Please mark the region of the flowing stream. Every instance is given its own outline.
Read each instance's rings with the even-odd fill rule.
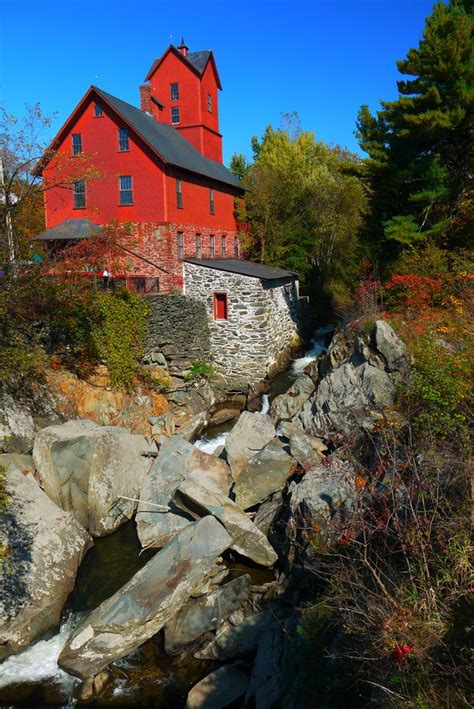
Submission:
[[[49,634],[18,654],[10,657],[0,664],[0,706],[49,706],[72,707],[78,703],[72,694],[81,681],[64,672],[57,666],[57,659],[75,625],[89,612],[125,584],[157,551],[152,549],[142,553],[134,522],[128,522],[113,534],[95,541],[94,547],[88,552],[79,570],[74,590],[69,599],[62,624],[56,634]],[[166,656],[154,637],[128,657],[115,663],[114,682],[101,696],[100,705],[148,705],[160,709],[183,705],[189,687],[213,668],[210,663],[187,657],[183,663]],[[271,401],[276,395],[285,391],[310,362],[315,360],[326,347],[328,335],[333,331],[333,325],[316,330],[309,350],[301,357],[294,360],[291,368],[276,377],[268,393],[263,395],[260,412],[268,413]],[[225,445],[226,438],[236,421],[232,421],[207,430],[194,444],[201,450],[211,454]],[[245,573],[250,573],[254,584],[269,580],[268,571],[234,564],[226,581]]]

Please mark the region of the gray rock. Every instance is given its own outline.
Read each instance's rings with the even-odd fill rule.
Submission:
[[[0,600],[0,659],[20,651],[51,628],[58,625],[64,604],[74,585],[77,570],[85,553],[92,544],[90,536],[71,514],[57,507],[41,488],[31,474],[26,474],[9,465],[6,472],[6,488],[10,501],[0,516],[0,542],[8,548],[8,559],[2,569],[2,590]]]
[[[198,514],[209,513],[218,519],[225,527],[233,539],[232,548],[240,554],[249,558],[258,564],[265,566],[272,566],[278,557],[266,538],[239,506],[227,497],[210,482],[193,473],[183,480],[179,485],[174,498],[178,506],[184,505],[184,509],[189,509]]]
[[[38,478],[42,486],[53,501],[65,510],[74,512],[77,520],[94,536],[102,536],[110,533],[133,515],[137,506],[137,499],[150,467],[150,461],[141,454],[147,452],[156,452],[156,448],[149,445],[145,437],[131,433],[128,429],[109,426],[100,426],[92,422],[79,420],[43,429],[36,436],[33,453]]]
[[[188,694],[185,709],[220,709],[233,703],[246,692],[249,681],[249,675],[234,665],[226,665],[212,672],[195,685]]]
[[[256,413],[252,413],[244,411],[240,416],[236,424],[226,439],[226,443],[225,447],[227,455],[227,459],[231,467],[233,479],[236,480],[248,460],[263,448],[269,441],[273,439],[276,433],[275,428],[269,416],[264,414]]]
[[[6,453],[4,454],[0,454],[0,468],[4,467],[8,469],[15,469],[25,474],[30,473],[34,473],[35,469],[32,457],[30,455],[11,453]]]
[[[250,459],[241,472],[234,486],[233,491],[237,504],[244,509],[248,509],[283,488],[288,478],[296,468],[296,462],[286,451],[284,445],[276,437],[258,453]]]
[[[23,454],[30,453],[32,447],[35,434],[35,428],[33,418],[31,413],[26,407],[19,404],[8,393],[3,393],[0,397],[0,451]]]
[[[371,365],[366,362],[357,368],[359,376],[361,380],[363,390],[370,404],[379,407],[392,406],[394,402],[395,390],[395,385],[389,375],[384,370]]]
[[[291,496],[289,501],[291,516],[287,526],[287,536],[293,543],[301,544],[302,549],[308,541],[312,541],[316,534],[315,529],[319,530],[320,539],[325,543],[332,543],[339,534],[341,526],[354,515],[355,479],[355,472],[353,467],[349,462],[340,460],[336,458],[327,458],[328,465],[319,465],[305,475],[300,483],[292,483],[290,487]]]
[[[139,505],[136,517],[137,531],[142,546],[162,547],[180,530],[189,525],[193,517],[176,506],[172,499],[181,482],[193,472],[204,480],[211,480],[222,494],[227,497],[231,483],[230,471],[225,461],[202,451],[178,436],[173,436],[164,443],[155,461],[150,474],[141,492]],[[168,512],[161,511],[156,505],[168,508]]]
[[[215,572],[216,560],[231,544],[232,540],[222,525],[212,517],[206,517],[178,533],[169,544],[151,559],[129,582],[86,617],[69,638],[59,657],[58,664],[69,673],[84,679],[94,675],[111,663],[129,654],[160,630],[180,609],[200,587],[209,575]]]
[[[288,663],[288,657],[293,651],[289,638],[290,630],[294,630],[295,622],[291,628],[281,622],[273,622],[260,637],[251,676],[246,695],[246,705],[258,707],[258,709],[270,709],[281,705],[284,694],[288,691],[287,680],[284,673]]]
[[[222,628],[217,631],[216,636],[209,644],[200,650],[193,654],[196,659],[218,660],[224,660],[233,659],[255,651],[258,645],[259,639],[274,619],[270,610],[266,610],[247,617],[239,626],[234,626],[229,623],[224,624]]]
[[[189,602],[164,627],[165,649],[168,654],[173,654],[181,651],[187,644],[191,643],[205,633],[215,629],[247,600],[250,594],[250,575],[243,575],[219,588],[208,595]]]
[[[181,438],[189,442],[193,442],[200,434],[209,423],[209,415],[207,411],[202,411],[194,416],[188,423],[177,431],[177,435]]]
[[[281,492],[276,492],[261,504],[253,520],[254,523],[262,532],[268,538],[269,533],[273,522],[280,512],[283,505],[283,500]]]
[[[305,471],[320,463],[324,455],[327,450],[327,446],[321,438],[314,437],[300,431],[294,433],[290,436],[289,443],[291,454],[298,462]]]
[[[290,420],[299,412],[303,405],[311,396],[315,390],[315,384],[313,380],[310,376],[304,374],[296,379],[287,392],[276,397],[271,404],[271,418],[276,423],[283,420]]]
[[[383,356],[388,368],[403,373],[410,367],[410,360],[405,343],[398,337],[391,326],[386,322],[382,320],[378,320],[375,324],[375,341],[377,349]]]

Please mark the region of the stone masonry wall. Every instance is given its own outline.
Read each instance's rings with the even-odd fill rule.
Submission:
[[[299,340],[298,335],[297,310],[298,294],[295,280],[290,278],[282,281],[265,282],[255,278],[185,263],[184,268],[185,294],[204,303],[206,308],[210,334],[211,359],[217,370],[225,376],[229,384],[246,388],[248,384],[262,380],[272,367],[283,361]],[[213,295],[215,291],[228,293],[228,320],[215,320]],[[290,292],[285,292],[285,284]]]
[[[180,358],[193,361],[198,360],[210,360],[210,335],[206,308],[204,302],[178,294],[164,294],[146,297],[150,307],[147,333],[145,339],[144,349],[145,359],[150,361],[154,352],[162,352],[169,358],[175,360]]]

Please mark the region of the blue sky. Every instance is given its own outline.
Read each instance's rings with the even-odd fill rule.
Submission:
[[[279,126],[282,113],[297,111],[304,129],[313,130],[318,138],[354,150],[359,149],[353,134],[358,107],[366,102],[374,111],[380,99],[390,99],[396,96],[396,60],[403,58],[410,47],[417,45],[427,16],[433,7],[433,0],[242,0],[215,0],[211,3],[182,0],[83,0],[79,3],[54,0],[1,0],[0,21],[0,102],[8,112],[20,115],[26,105],[39,101],[45,113],[58,113],[51,130],[53,135],[92,83],[127,101],[138,106],[138,88],[153,61],[171,43],[178,44],[183,34],[190,51],[213,48],[224,89],[220,96],[220,127],[224,137],[224,158],[227,163],[234,152],[250,153],[251,135],[261,135],[268,124]]]

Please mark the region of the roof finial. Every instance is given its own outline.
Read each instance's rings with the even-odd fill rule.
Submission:
[[[178,49],[183,56],[187,56],[189,48],[187,46],[184,41],[184,37],[182,36],[181,42],[179,46],[178,45]]]

